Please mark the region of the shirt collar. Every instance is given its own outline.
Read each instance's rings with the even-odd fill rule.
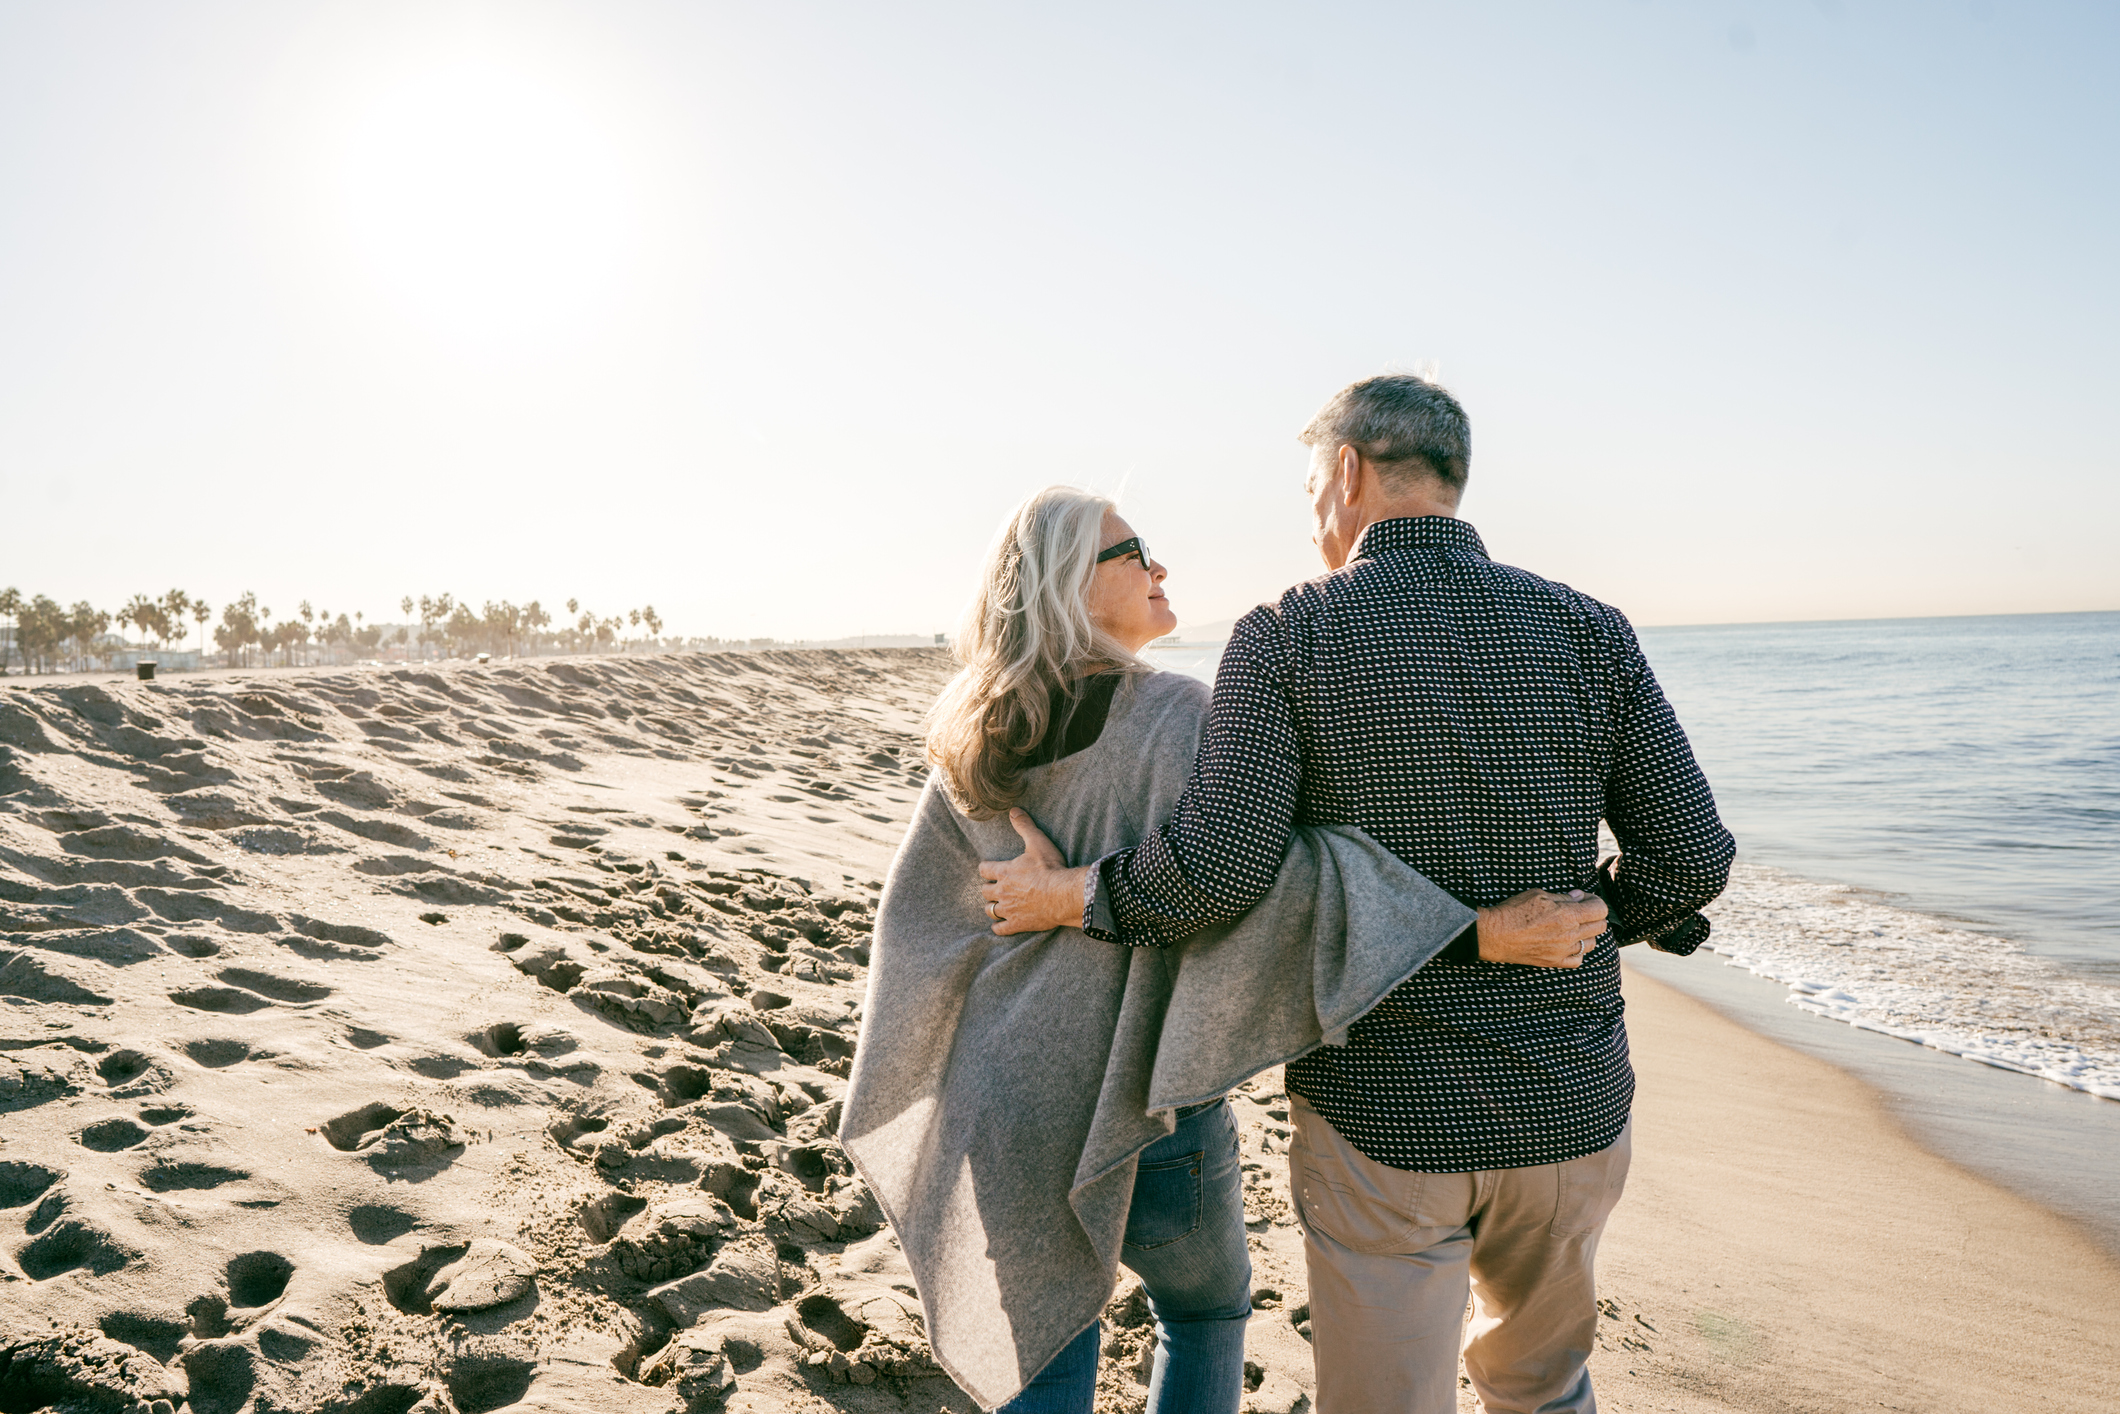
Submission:
[[[1477,531],[1465,521],[1445,516],[1423,516],[1388,519],[1372,523],[1363,531],[1348,560],[1406,554],[1463,552],[1486,558],[1484,545]]]

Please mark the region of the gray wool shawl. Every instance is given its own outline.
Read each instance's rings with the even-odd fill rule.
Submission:
[[[1449,942],[1475,915],[1357,829],[1298,828],[1273,891],[1243,917],[1170,948],[1128,948],[1092,940],[1075,928],[1000,938],[983,912],[977,864],[1019,855],[1022,843],[1007,819],[968,819],[931,775],[884,888],[840,1140],[885,1209],[913,1272],[936,1359],[985,1408],[1004,1404],[1101,1313],[1113,1290],[1140,1151],[1173,1130],[1175,1109],[1215,1098],[1259,1072],[1332,1042]],[[1069,860],[1086,861],[1132,845],[1170,815],[1188,780],[1208,708],[1208,689],[1177,673],[1135,677],[1115,694],[1102,735],[1090,748],[1030,772],[1023,805]]]

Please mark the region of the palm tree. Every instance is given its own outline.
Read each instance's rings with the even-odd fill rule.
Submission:
[[[122,627],[137,627],[141,632],[141,652],[145,650],[147,632],[157,607],[154,601],[141,594],[135,594],[117,614],[116,621]]]
[[[183,624],[193,605],[188,593],[174,588],[164,594],[159,602],[160,618],[158,630],[160,636],[180,645]]]
[[[211,606],[202,599],[194,599],[189,601],[190,612],[198,627],[200,646],[200,665],[204,667],[204,643],[205,625],[211,617]]]
[[[5,674],[9,649],[19,650],[16,620],[23,607],[23,597],[17,588],[9,587],[0,591],[0,615],[7,617],[9,630],[8,647],[0,647],[0,676]],[[25,654],[25,674],[28,670],[28,661]]]
[[[457,607],[451,594],[443,594],[435,597],[421,596],[418,605],[421,629],[422,661],[426,658],[425,646],[443,635],[437,633],[435,625],[446,625]],[[410,598],[406,601],[409,613]]]
[[[93,657],[97,639],[110,628],[112,617],[108,612],[97,610],[85,600],[79,601],[69,610],[66,626],[67,634],[74,646],[74,658],[76,662]]]
[[[66,632],[66,614],[59,604],[47,595],[40,594],[20,604],[17,632],[25,665],[25,673],[34,671],[34,664],[42,663],[48,666]]]
[[[246,649],[249,644],[262,641],[260,619],[270,611],[259,612],[254,593],[246,590],[239,599],[224,606],[221,625],[215,629],[215,639],[227,654],[227,667],[245,666]]]

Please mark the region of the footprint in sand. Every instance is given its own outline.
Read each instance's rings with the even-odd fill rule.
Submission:
[[[528,1391],[537,1367],[529,1361],[500,1355],[476,1354],[459,1357],[443,1380],[460,1414],[484,1414],[521,1402]]]
[[[340,943],[363,948],[378,949],[392,946],[394,940],[386,933],[360,925],[338,924],[298,916],[294,920],[297,930],[306,936],[321,941]]]
[[[385,1245],[415,1228],[419,1222],[413,1215],[399,1208],[371,1204],[354,1207],[347,1215],[347,1221],[357,1240],[366,1245]]]
[[[174,1358],[190,1328],[187,1322],[140,1312],[117,1311],[104,1316],[99,1324],[104,1336],[145,1352],[164,1365]]]
[[[503,1058],[524,1054],[529,1048],[523,1037],[522,1027],[516,1022],[497,1022],[468,1035],[467,1041],[486,1055],[497,1058]]]
[[[578,1214],[582,1226],[595,1243],[611,1242],[628,1220],[646,1208],[648,1199],[631,1194],[614,1192],[586,1201]]]
[[[117,1152],[136,1146],[149,1137],[149,1131],[130,1119],[114,1118],[89,1125],[76,1134],[76,1143],[95,1152]]]
[[[17,1160],[0,1160],[0,1209],[23,1207],[37,1200],[54,1184],[66,1177],[66,1171],[41,1164]]]
[[[417,1258],[385,1272],[382,1278],[386,1298],[400,1311],[410,1315],[433,1315],[431,1287],[436,1274],[462,1258],[468,1250],[468,1245],[426,1247]]]
[[[277,1325],[269,1325],[260,1328],[257,1333],[258,1350],[266,1359],[282,1365],[293,1365],[302,1360],[319,1343],[316,1339]]]
[[[143,1186],[156,1193],[206,1190],[245,1180],[251,1177],[247,1172],[198,1161],[176,1161],[156,1164],[142,1171],[139,1177]]]
[[[333,1148],[343,1152],[357,1151],[405,1112],[401,1109],[375,1101],[327,1121],[317,1128]]]
[[[282,926],[279,918],[272,914],[240,907],[197,892],[141,887],[132,891],[134,901],[147,907],[159,918],[172,923],[211,922],[231,931],[245,933],[262,933],[278,931]]]
[[[334,1149],[357,1155],[382,1172],[445,1166],[453,1161],[473,1137],[448,1115],[419,1107],[404,1109],[375,1101],[320,1124],[317,1129]]]
[[[135,1256],[107,1233],[77,1221],[67,1221],[50,1228],[17,1253],[17,1263],[24,1274],[34,1281],[44,1281],[70,1271],[81,1270],[100,1276],[121,1268]]]
[[[425,1078],[444,1080],[453,1079],[467,1071],[479,1068],[476,1063],[448,1055],[432,1054],[413,1058],[405,1062],[406,1068]]]
[[[573,1113],[563,1115],[548,1126],[547,1132],[561,1148],[581,1152],[588,1152],[594,1149],[597,1141],[582,1142],[590,1136],[605,1133],[609,1128],[610,1121],[602,1115]]]
[[[229,1307],[226,1299],[222,1295],[209,1293],[193,1299],[185,1308],[192,1334],[202,1340],[216,1339],[230,1333],[232,1326],[228,1316]]]
[[[282,1002],[298,1004],[319,1001],[333,994],[333,988],[323,984],[247,968],[227,968],[217,974],[218,980]]]
[[[246,1014],[271,1006],[273,1001],[295,1004],[311,1003],[333,995],[333,988],[324,985],[247,968],[227,968],[216,974],[218,980],[232,985],[224,987],[205,987],[185,989],[170,994],[170,999],[190,1008],[226,1014]]]
[[[319,960],[370,960],[382,956],[382,950],[394,945],[394,940],[388,935],[377,930],[357,925],[335,924],[297,916],[294,920],[297,933],[278,938],[278,944],[303,956]]]
[[[180,1357],[188,1379],[190,1414],[235,1414],[247,1404],[256,1384],[255,1356],[242,1344],[210,1342],[194,1346]]]
[[[228,1262],[225,1272],[230,1304],[238,1308],[254,1309],[270,1305],[283,1294],[295,1269],[293,1263],[280,1254],[268,1251],[256,1251],[236,1256]]]
[[[202,1039],[185,1043],[179,1048],[194,1062],[206,1068],[220,1069],[250,1058],[256,1053],[247,1043],[229,1039]]]
[[[128,1048],[114,1051],[98,1060],[96,1071],[114,1097],[144,1094],[166,1088],[170,1080],[169,1073],[149,1056],[138,1050]]]
[[[169,999],[182,1006],[198,1010],[229,1015],[243,1015],[270,1007],[270,1002],[251,993],[232,988],[203,987],[178,990],[169,994]]]

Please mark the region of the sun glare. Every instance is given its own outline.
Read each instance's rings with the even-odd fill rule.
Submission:
[[[623,146],[583,98],[543,75],[479,60],[460,60],[407,75],[374,97],[353,123],[346,142],[339,192],[343,228],[383,299],[434,335],[465,346],[510,347],[574,331],[616,303],[636,253],[639,213]]]

